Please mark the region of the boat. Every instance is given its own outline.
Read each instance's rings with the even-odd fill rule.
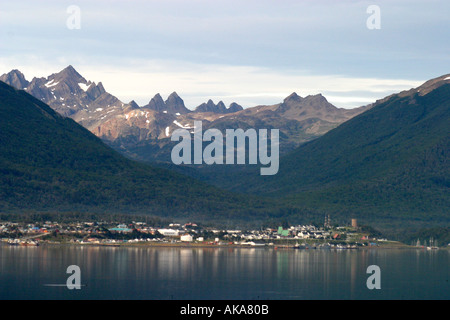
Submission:
[[[347,244],[348,245],[337,244],[335,248],[338,249],[358,249],[357,245],[353,245]]]
[[[24,240],[26,241],[21,241],[20,244],[22,246],[38,246],[39,244],[38,242],[31,240]]]
[[[438,247],[436,243],[438,243],[432,238],[430,238],[430,244],[431,245],[427,246],[427,250],[434,250],[438,249]]]
[[[324,243],[320,245],[319,244],[319,249],[331,249],[331,245],[328,243]]]
[[[8,245],[14,246],[18,246],[20,244],[18,239],[9,239],[7,242]]]

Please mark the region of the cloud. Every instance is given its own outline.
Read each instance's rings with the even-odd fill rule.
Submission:
[[[126,103],[134,99],[140,105],[146,104],[158,92],[164,97],[175,91],[183,98],[187,107],[192,109],[209,99],[216,101],[222,100],[227,104],[236,102],[246,107],[264,104],[268,105],[278,103],[294,91],[303,96],[321,93],[332,103],[339,107],[352,108],[373,102],[390,94],[415,87],[426,81],[414,81],[402,79],[364,78],[349,77],[344,75],[315,75],[302,70],[295,72],[284,73],[274,69],[251,66],[244,66],[201,64],[174,60],[140,60],[130,59],[112,68],[110,64],[91,63],[85,60],[81,60],[76,63],[68,61],[62,57],[58,58],[55,63],[41,61],[38,56],[32,55],[15,59],[0,59],[0,67],[3,72],[7,72],[14,68],[21,70],[30,81],[33,76],[43,77],[58,72],[69,64],[73,65],[78,72],[88,80],[102,82],[106,90]]]
[[[247,0],[243,1],[172,0],[162,1],[76,1],[81,10],[81,30],[67,30],[66,23],[68,6],[74,4],[70,1],[8,1],[0,9],[0,66],[5,73],[14,68],[22,70],[27,77],[46,76],[71,64],[90,81],[102,81],[107,90],[126,102],[133,99],[144,105],[156,92],[166,96],[176,90],[191,109],[208,98],[221,99],[226,103],[236,102],[246,106],[277,103],[294,91],[303,96],[322,92],[332,103],[344,107],[354,107],[389,94],[413,87],[432,77],[448,73],[450,68],[449,41],[443,41],[450,26],[447,14],[450,4],[446,0],[420,1],[376,1],[381,8],[382,30],[371,31],[366,28],[367,8],[373,1],[296,1]]]
[[[361,78],[348,77],[343,75],[313,75],[300,70],[286,74],[274,69],[250,66],[239,66],[187,63],[182,61],[164,60],[144,60],[131,62],[125,66],[118,67],[111,69],[109,65],[100,66],[80,65],[79,69],[82,74],[94,81],[101,81],[110,92],[127,102],[132,99],[136,100],[141,105],[147,103],[157,92],[166,96],[176,90],[189,108],[193,108],[210,98],[216,101],[223,100],[227,105],[234,101],[247,107],[262,104],[271,104],[278,103],[292,92],[296,92],[302,96],[320,93],[328,92],[330,102],[342,107],[356,107],[361,105],[355,102],[365,101],[369,103],[392,93],[418,86],[423,82],[399,79]],[[356,98],[351,94],[356,92],[360,95]],[[365,93],[362,100],[361,93]]]

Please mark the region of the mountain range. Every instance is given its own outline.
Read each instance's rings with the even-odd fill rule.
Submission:
[[[230,113],[206,112],[207,105],[213,109],[214,102],[206,103],[201,112],[182,108],[181,99],[175,93],[165,101],[157,97],[152,99],[148,106],[140,107],[133,102],[124,104],[104,90],[103,85],[81,79],[72,67],[62,73],[71,74],[72,84],[59,74],[29,82],[17,70],[3,75],[1,80],[26,88],[20,91],[0,81],[0,210],[16,212],[23,210],[106,210],[126,212],[134,211],[190,218],[237,219],[249,221],[269,219],[322,222],[324,215],[331,214],[333,221],[347,221],[352,217],[388,228],[448,225],[450,204],[450,168],[449,164],[450,136],[450,74],[444,75],[428,81],[418,87],[388,96],[358,110],[344,110],[333,107],[322,95],[302,97],[294,93],[277,105],[253,107]],[[153,151],[148,146],[161,150],[159,143],[167,140],[174,127],[190,128],[192,119],[202,119],[205,129],[213,126],[218,129],[242,127],[280,128],[281,136],[298,144],[280,158],[279,172],[273,176],[259,176],[259,167],[249,166],[212,166],[200,177],[208,183],[193,179],[198,173],[185,168],[189,176],[151,165],[127,159],[105,144],[120,141],[136,146],[123,153],[139,158],[144,148],[151,158]],[[310,129],[328,127],[312,138],[305,139],[300,143],[299,137],[306,134],[302,123]],[[101,124],[96,132],[88,128],[89,123]],[[102,101],[109,101],[108,110],[101,110]],[[51,101],[69,114],[58,112],[56,105],[49,107]],[[89,115],[85,122],[76,120],[83,114]],[[31,91],[43,95],[40,99],[26,92]],[[110,124],[110,131],[101,131],[106,122]],[[71,97],[71,105],[61,105]],[[150,122],[159,123],[150,130]],[[121,127],[127,125],[129,134]],[[218,110],[225,110],[219,103]]]
[[[45,78],[34,78],[29,82],[19,70],[13,70],[1,76],[0,80],[18,89],[24,90],[51,107],[60,114],[71,118],[102,139],[115,149],[132,158],[144,161],[161,161],[170,162],[171,133],[178,128],[193,128],[194,120],[201,120],[205,130],[212,128],[222,129],[229,128],[241,128],[268,129],[275,128],[280,130],[280,154],[287,153],[303,143],[318,137],[345,121],[370,108],[369,106],[352,109],[337,108],[328,102],[321,94],[301,97],[294,92],[279,104],[250,107],[245,109],[234,101],[227,108],[221,100],[216,105],[211,99],[191,110],[186,107],[183,100],[174,92],[164,101],[158,92],[145,106],[140,106],[133,100],[126,104],[106,91],[101,82],[97,83],[87,80],[70,65],[64,69]]]
[[[135,213],[184,218],[212,219],[216,220],[238,218],[250,214],[256,217],[267,214],[275,208],[271,205],[261,206],[261,199],[254,200],[250,197],[222,190],[174,172],[127,159],[106,145],[97,137],[71,119],[61,115],[44,103],[27,93],[0,82],[0,212],[11,212],[15,213],[51,211],[64,212]]]
[[[244,193],[262,195],[278,198],[282,197],[292,205],[303,206],[338,216],[351,216],[362,218],[366,221],[377,220],[392,224],[397,220],[421,223],[432,221],[449,224],[450,193],[450,73],[427,81],[421,86],[392,95],[375,102],[369,110],[352,118],[319,138],[301,145],[297,149],[280,159],[280,170],[276,176],[259,176],[250,170],[240,172],[234,177],[228,173],[226,178],[215,177],[216,185]]]

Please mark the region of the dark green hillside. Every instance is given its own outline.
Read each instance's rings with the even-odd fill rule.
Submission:
[[[176,216],[223,218],[241,217],[250,214],[254,215],[263,214],[261,201],[255,202],[249,197],[243,197],[222,191],[182,175],[128,160],[105,145],[95,136],[72,120],[61,116],[45,104],[25,93],[0,82],[0,211],[18,212],[29,209],[38,210],[78,210],[149,213]]]
[[[348,222],[351,217],[356,217],[366,224],[406,226],[413,223],[415,228],[425,226],[448,225],[450,206],[449,156],[450,144],[450,83],[443,78],[431,81],[430,85],[391,96],[376,103],[373,108],[355,117],[319,138],[303,145],[281,159],[279,172],[273,176],[259,176],[259,165],[249,170],[238,168],[225,176],[219,172],[208,180],[219,186],[226,186],[232,191],[224,191],[172,171],[128,160],[114,151],[85,129],[70,119],[62,117],[45,104],[25,93],[0,82],[0,212],[41,211],[80,211],[89,212],[148,213],[190,219],[210,219],[226,221],[285,220],[291,222],[322,222],[324,214],[330,214],[334,222]],[[236,191],[248,193],[239,195]]]
[[[413,221],[449,222],[450,202],[450,169],[449,162],[450,140],[450,83],[440,81],[438,85],[423,96],[417,90],[392,96],[379,102],[371,109],[342,124],[318,139],[303,145],[290,154],[280,159],[280,169],[278,175],[249,179],[242,187],[245,192],[282,197],[293,205],[301,205],[321,212],[335,214],[341,216],[352,216],[389,223],[398,219]]]

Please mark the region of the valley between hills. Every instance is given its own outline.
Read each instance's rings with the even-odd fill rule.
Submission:
[[[417,230],[428,227],[448,226],[450,203],[449,193],[450,107],[450,76],[445,75],[429,80],[419,87],[397,93],[366,106],[349,110],[335,107],[321,95],[302,97],[293,93],[278,104],[245,108],[235,103],[227,107],[221,102],[208,101],[191,110],[185,106],[183,100],[174,92],[164,101],[158,93],[143,107],[132,101],[124,103],[106,91],[102,84],[86,80],[70,66],[46,78],[34,78],[29,82],[19,70],[13,70],[0,77],[1,164],[0,209],[3,213],[26,212],[105,212],[149,214],[177,218],[229,222],[287,221],[291,223],[320,222],[329,213],[336,222],[347,221],[352,217],[385,230]],[[273,176],[260,176],[255,166],[184,165],[176,166],[170,162],[170,151],[174,145],[169,136],[177,128],[191,129],[195,120],[201,120],[204,128],[280,129],[280,172]]]

